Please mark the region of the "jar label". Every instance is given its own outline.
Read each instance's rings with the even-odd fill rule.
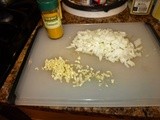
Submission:
[[[42,15],[44,24],[46,28],[51,29],[57,28],[57,27],[61,26],[61,20],[58,13],[50,13],[48,14],[49,13],[45,14]]]
[[[133,12],[136,13],[147,13],[149,9],[152,2],[152,0],[136,0],[134,1]]]

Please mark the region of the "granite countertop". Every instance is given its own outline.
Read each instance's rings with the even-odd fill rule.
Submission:
[[[60,106],[52,107],[47,107],[35,106],[37,107],[29,106],[24,106],[30,108],[37,109],[55,111],[63,111],[74,112],[91,113],[107,115],[133,116],[142,117],[160,117],[160,106],[153,106],[139,107],[141,106],[135,107],[113,107],[115,108],[107,107],[86,107],[88,108],[80,107],[58,107]],[[129,14],[129,10],[127,7],[124,11],[117,15],[111,16],[112,17],[100,18],[95,18],[97,19],[91,18],[84,18],[75,16],[63,11],[63,18],[62,20],[63,24],[68,24],[75,23],[79,24],[86,23],[106,23],[125,22],[147,22],[151,24],[157,32],[160,37],[160,23],[150,15],[138,16]],[[33,32],[31,36],[21,53],[12,70],[6,80],[6,81],[3,86],[0,90],[0,103],[2,104],[6,104],[10,105],[10,103],[8,102],[9,92],[10,94],[12,88],[14,87],[13,84],[15,81],[15,79],[26,54],[26,52],[28,49],[28,48],[32,42],[34,35],[39,26],[43,23],[40,21],[37,26]]]

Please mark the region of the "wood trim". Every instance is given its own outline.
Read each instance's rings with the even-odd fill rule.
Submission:
[[[24,112],[31,118],[33,119],[31,120],[141,120],[141,119],[145,120],[148,118],[138,118],[123,116],[116,116],[106,115],[106,116],[91,114],[87,114],[73,113],[67,112],[61,111],[63,112],[57,111],[45,111],[34,109],[22,107],[19,107],[19,109],[20,109]]]

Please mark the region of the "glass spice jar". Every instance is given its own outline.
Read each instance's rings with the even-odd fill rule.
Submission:
[[[151,9],[153,4],[153,0],[129,0],[128,3],[128,5],[130,9],[130,13],[136,15],[146,15],[150,14]]]
[[[157,0],[155,4],[154,8],[152,12],[152,16],[158,20],[160,21],[160,0]]]
[[[63,29],[61,20],[60,15],[58,11],[58,2],[59,4],[58,0],[37,0],[37,2],[41,11],[42,14],[41,14],[43,22],[49,37],[52,39],[57,39],[63,36]]]

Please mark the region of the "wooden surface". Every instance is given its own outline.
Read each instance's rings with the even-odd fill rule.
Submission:
[[[80,113],[72,112],[74,113],[64,112],[52,112],[50,111],[46,112],[48,111],[35,110],[25,107],[19,107],[19,109],[23,111],[25,113],[33,120],[143,120],[141,119],[145,120],[149,120],[147,118],[141,117],[137,117],[121,116],[116,115],[118,116],[115,116],[109,115],[101,116],[103,115],[89,114]]]

